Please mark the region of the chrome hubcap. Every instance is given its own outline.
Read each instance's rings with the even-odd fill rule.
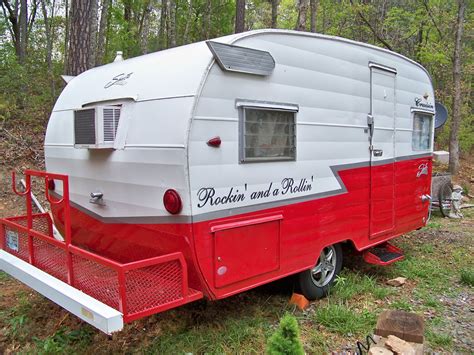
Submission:
[[[317,262],[315,267],[311,270],[311,274],[312,280],[315,285],[319,287],[323,287],[329,283],[334,275],[336,267],[336,252],[334,246],[330,246],[323,249]]]

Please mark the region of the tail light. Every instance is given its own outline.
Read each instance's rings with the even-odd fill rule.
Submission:
[[[175,190],[171,189],[170,189],[165,192],[165,193],[163,197],[163,202],[166,210],[171,214],[177,214],[181,211],[182,207],[182,204],[181,199],[179,195]]]

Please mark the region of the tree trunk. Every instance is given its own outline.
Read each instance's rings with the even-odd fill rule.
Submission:
[[[453,80],[454,88],[452,110],[452,115],[449,150],[450,151],[449,164],[449,169],[452,174],[456,175],[459,171],[459,129],[461,121],[462,92],[461,91],[461,69],[462,43],[463,27],[464,15],[466,7],[466,0],[458,0],[458,12],[456,26],[453,71]]]
[[[187,3],[188,7],[187,20],[185,26],[185,30],[184,30],[182,43],[185,44],[189,43],[189,31],[190,25],[192,21],[191,20],[193,13],[193,0],[189,0]]]
[[[152,12],[152,6],[150,2],[151,1],[145,1],[143,9],[143,13],[141,18],[139,31],[140,45],[141,53],[143,54],[147,54],[148,52],[148,41],[150,25],[149,21],[151,12]]]
[[[28,11],[27,0],[20,0],[19,25],[20,33],[19,35],[20,39],[19,48],[19,60],[20,64],[24,64],[26,56],[26,50],[28,27]]]
[[[45,32],[46,42],[46,56],[45,58],[50,76],[51,76],[52,72],[52,49],[51,26],[51,21],[48,15],[46,4],[46,0],[41,0],[41,7],[43,15],[44,21]],[[54,12],[54,0],[52,6]],[[52,16],[50,17],[53,17],[53,13]]]
[[[65,0],[65,27],[64,48],[64,73],[68,73],[68,61],[69,63],[68,56],[69,34],[70,32],[70,12],[71,10],[69,6],[69,0]]]
[[[90,34],[91,38],[90,41],[91,45],[89,53],[89,68],[95,67],[96,57],[97,42],[98,22],[98,0],[91,0],[90,18],[89,22],[90,28]]]
[[[104,64],[104,59],[106,51],[105,38],[106,40],[106,31],[108,26],[109,16],[109,8],[111,4],[111,0],[102,0],[102,5],[100,21],[97,42],[96,57],[95,64],[96,66]]]
[[[13,6],[8,0],[4,0],[0,2],[5,18],[9,20],[10,26],[8,27],[14,44],[15,49],[15,53],[18,59],[20,58],[20,54],[21,50],[20,45],[20,28],[18,20],[19,2],[15,1]]]
[[[316,32],[316,25],[317,13],[319,2],[319,0],[310,0],[310,11],[311,15],[310,24],[310,31],[314,33]]]
[[[239,33],[245,31],[245,0],[236,0],[236,5],[235,26],[235,33]]]
[[[169,7],[169,39],[170,47],[176,47],[176,4],[175,0],[170,0]]]
[[[167,9],[168,5],[167,4],[167,0],[161,0],[160,22],[160,38],[161,42],[160,49],[164,49],[167,48],[167,33],[166,29],[167,17]]]
[[[306,25],[307,15],[309,4],[309,0],[299,0],[298,9],[298,15],[297,22],[295,28],[295,30],[302,31],[306,31]]]
[[[71,3],[70,30],[70,37],[68,49],[68,59],[67,74],[75,76],[89,69],[90,67],[91,37],[91,27],[90,23],[92,8],[92,2],[97,0],[73,0]]]
[[[203,36],[205,39],[209,39],[210,38],[211,26],[211,13],[212,9],[211,4],[211,0],[207,0],[206,2],[206,6],[203,22],[204,20],[203,27]]]
[[[280,0],[272,0],[272,18],[271,27],[273,28],[277,28],[278,10],[278,8]]]

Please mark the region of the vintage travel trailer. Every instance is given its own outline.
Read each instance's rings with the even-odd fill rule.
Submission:
[[[282,30],[258,30],[179,47],[105,65],[88,71],[70,80],[56,103],[47,128],[45,144],[46,172],[25,171],[26,191],[19,190],[14,178],[13,189],[27,199],[27,215],[1,219],[0,268],[106,333],[117,331],[127,322],[202,298],[218,300],[295,273],[298,287],[309,300],[324,296],[341,267],[345,249],[359,251],[367,262],[385,265],[404,257],[401,251],[387,242],[391,239],[426,225],[429,214],[435,103],[431,77],[421,65],[399,54],[370,45],[330,36]],[[43,179],[52,214],[34,212],[31,206],[31,179]]]

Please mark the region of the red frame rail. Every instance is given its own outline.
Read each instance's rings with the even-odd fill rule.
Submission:
[[[26,197],[26,216],[0,219],[0,248],[16,256],[106,304],[123,313],[124,322],[128,322],[202,298],[202,292],[188,288],[187,265],[182,253],[178,252],[127,263],[121,263],[80,248],[72,244],[68,176],[46,172],[25,170],[26,187],[24,192],[19,192],[16,188],[15,172],[12,172],[12,189],[18,195]],[[49,213],[33,214],[31,188],[32,177],[44,178],[46,198],[51,205],[61,205],[64,210],[64,242],[53,238],[52,220]],[[62,198],[56,199],[49,194],[49,183],[54,180],[62,180],[63,192]],[[10,248],[7,241],[7,233],[16,234],[18,250]],[[23,244],[26,235],[27,254],[23,249],[20,253],[19,249]]]

